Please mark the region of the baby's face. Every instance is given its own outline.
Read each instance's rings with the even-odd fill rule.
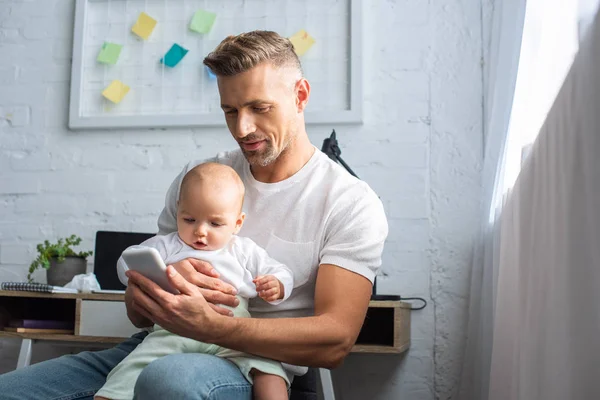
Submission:
[[[224,191],[219,192],[204,190],[200,187],[190,187],[181,196],[178,206],[177,218],[178,234],[185,243],[197,250],[217,250],[222,248],[228,243],[232,236],[239,231],[243,223],[244,216],[239,210],[240,204],[238,199]]]

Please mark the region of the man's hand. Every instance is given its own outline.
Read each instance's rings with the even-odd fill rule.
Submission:
[[[132,289],[132,303],[134,310],[145,318],[152,321],[167,330],[178,335],[209,343],[223,335],[223,320],[234,320],[221,315],[214,310],[211,304],[206,301],[202,294],[202,289],[186,280],[177,272],[173,266],[169,265],[167,269],[168,278],[171,285],[181,293],[175,295],[165,291],[152,281],[137,272],[130,270],[126,272],[129,279],[129,284]]]
[[[256,286],[256,290],[259,297],[268,302],[279,300],[284,298],[284,286],[275,276],[271,275],[264,275],[253,279],[253,282]]]
[[[223,315],[232,316],[232,312],[226,308],[220,307],[216,304],[221,304],[236,308],[240,301],[234,296],[238,293],[235,288],[219,279],[219,273],[207,262],[192,258],[188,258],[175,263],[171,264],[175,269],[185,280],[199,288],[203,297],[215,311]]]
[[[153,325],[152,321],[136,311],[133,302],[133,293],[135,289],[139,290],[140,289],[134,286],[136,285],[132,283],[127,286],[125,293],[125,300],[127,315],[130,320],[134,326],[138,328],[142,328],[149,327]]]
[[[315,289],[315,301],[314,316],[297,318],[229,318],[218,315],[220,322],[216,325],[221,336],[210,342],[223,347],[295,365],[331,368],[337,367],[351,350],[359,333],[367,311],[372,290],[372,284],[367,278],[349,270],[328,264],[323,264],[319,267]]]

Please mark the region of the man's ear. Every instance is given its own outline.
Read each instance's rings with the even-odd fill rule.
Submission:
[[[234,230],[234,234],[237,234],[241,229],[243,225],[243,223],[245,219],[245,213],[243,212],[241,212],[236,221],[236,225]]]
[[[301,78],[296,84],[296,98],[297,112],[299,113],[303,112],[307,105],[310,93],[310,84],[305,78]]]

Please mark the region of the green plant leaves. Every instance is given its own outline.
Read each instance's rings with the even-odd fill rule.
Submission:
[[[32,275],[37,269],[41,267],[47,269],[51,267],[50,260],[54,258],[58,260],[58,262],[63,262],[66,257],[75,257],[86,258],[92,254],[92,251],[81,251],[77,252],[71,248],[80,244],[82,240],[81,238],[73,234],[67,238],[59,238],[56,243],[51,243],[47,240],[36,246],[38,252],[38,256],[30,265],[27,278],[29,283],[33,282]]]

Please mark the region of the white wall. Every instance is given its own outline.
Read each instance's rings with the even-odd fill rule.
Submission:
[[[381,195],[390,223],[390,234],[386,246],[379,293],[423,296],[431,303],[425,310],[413,313],[412,348],[404,355],[352,355],[334,374],[335,388],[342,399],[454,399],[464,342],[471,240],[477,226],[482,139],[481,0],[368,0],[364,8],[365,124],[358,127],[336,127],[346,162]],[[74,233],[84,237],[84,248],[93,248],[94,231],[101,229],[153,231],[167,185],[187,160],[206,157],[235,145],[224,129],[204,129],[71,132],[66,129],[74,2],[70,0],[0,0],[0,281],[24,278],[38,241]],[[16,341],[4,341],[0,343],[0,372],[11,369],[18,350]],[[317,147],[330,132],[329,128],[312,126],[308,132]],[[56,349],[37,344],[37,356],[58,353]]]

